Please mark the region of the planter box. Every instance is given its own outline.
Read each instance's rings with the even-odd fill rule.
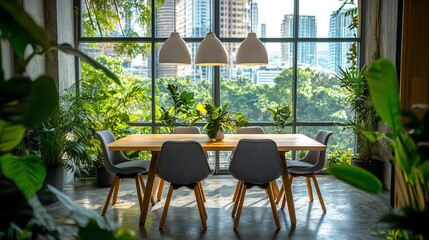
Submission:
[[[383,161],[373,160],[367,161],[363,161],[355,159],[352,159],[352,165],[354,165],[362,168],[374,174],[383,184],[384,186],[384,163]]]

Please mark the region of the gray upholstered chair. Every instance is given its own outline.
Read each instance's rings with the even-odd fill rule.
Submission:
[[[104,216],[108,208],[112,195],[113,195],[112,205],[115,205],[117,201],[118,193],[120,186],[121,179],[126,178],[134,178],[137,190],[137,194],[140,208],[142,207],[143,203],[142,196],[145,189],[145,185],[141,174],[147,173],[149,169],[150,161],[134,160],[129,159],[123,155],[123,153],[119,151],[110,151],[107,145],[115,141],[115,137],[111,131],[107,130],[103,130],[96,133],[101,142],[102,150],[103,150],[104,166],[109,173],[115,175],[114,180],[110,188],[102,213],[102,216]],[[155,203],[152,197],[151,200],[152,204],[156,204]]]
[[[176,127],[175,128],[173,134],[201,134],[201,133],[200,129],[196,126],[178,126]],[[162,196],[163,191],[165,182],[161,179],[159,183],[159,185],[157,193],[157,200],[160,201]],[[206,202],[206,200],[203,188],[202,182],[200,182],[199,181],[198,186],[202,195],[203,201]]]
[[[272,140],[266,139],[242,139],[239,142],[229,168],[231,175],[242,183],[239,188],[237,196],[232,212],[232,217],[239,208],[234,223],[234,230],[238,227],[239,222],[245,196],[246,190],[256,186],[265,189],[269,199],[273,215],[277,229],[280,229],[280,223],[270,183],[281,176],[282,172],[281,160],[278,152],[276,143]]]
[[[313,195],[311,183],[310,179],[313,179],[314,186],[316,190],[323,212],[326,212],[326,208],[323,199],[315,174],[323,170],[325,163],[325,157],[326,151],[309,151],[302,159],[298,160],[287,160],[287,166],[290,178],[290,184],[292,184],[293,178],[302,176],[306,178],[308,193],[310,201],[311,203],[313,200]],[[327,145],[329,139],[333,132],[321,130],[317,134],[315,140],[325,145]],[[284,191],[283,185],[279,192],[277,199],[278,204]],[[286,201],[284,197],[281,208],[285,207]]]
[[[170,185],[160,223],[159,228],[163,228],[171,199],[173,190],[175,190],[181,187],[186,187],[194,191],[203,229],[207,229],[206,220],[207,215],[198,183],[210,175],[210,170],[206,156],[200,144],[194,141],[167,141],[162,146],[160,154],[156,174],[162,179],[170,183]]]
[[[263,128],[259,126],[252,126],[248,127],[241,127],[238,129],[236,134],[264,134],[265,132]],[[235,202],[240,184],[243,184],[239,181],[238,180],[233,196],[232,201]],[[234,152],[233,150],[230,156],[230,160],[233,158]]]

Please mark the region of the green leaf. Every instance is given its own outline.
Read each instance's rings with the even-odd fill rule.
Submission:
[[[23,193],[26,198],[30,198],[34,196],[37,191],[42,187],[46,174],[45,168],[41,159],[35,156],[18,157],[11,154],[6,154],[0,157],[0,166],[5,176],[14,181],[18,187]]]
[[[30,15],[25,12],[23,8],[14,2],[10,1],[2,0],[0,3],[0,33],[2,37],[7,37],[15,41],[11,41],[14,49],[16,53],[20,56],[24,55],[25,46],[29,44],[33,44],[41,46],[46,52],[50,47],[50,41],[48,36],[44,29],[37,25]]]
[[[102,71],[111,79],[116,83],[121,86],[121,82],[119,78],[111,71],[100,63],[96,61],[82,52],[77,49],[73,48],[71,45],[67,44],[62,44],[54,46],[54,48],[58,49],[66,53],[75,55],[92,66],[93,67]]]
[[[378,178],[371,173],[359,167],[351,165],[335,165],[328,168],[327,172],[333,175],[337,178],[343,181],[367,192],[373,194],[377,194],[381,192],[382,188],[382,184]]]
[[[382,217],[381,221],[388,224],[392,228],[405,230],[410,231],[414,234],[418,235],[422,233],[423,239],[428,239],[429,235],[429,229],[427,225],[429,221],[429,209],[419,210],[409,206],[408,206],[385,215]]]
[[[9,151],[15,147],[22,139],[26,128],[22,125],[11,124],[4,121],[0,119],[0,152],[4,152]]]
[[[383,121],[391,128],[394,133],[396,133],[401,125],[400,120],[400,107],[399,100],[398,83],[395,68],[393,64],[386,59],[381,59],[373,62],[367,73],[369,87],[371,100],[377,112]]]
[[[51,115],[54,110],[58,107],[59,101],[59,96],[57,88],[54,81],[50,76],[46,75],[42,75],[36,79],[33,83],[31,93],[31,97],[27,111],[23,121],[24,125],[28,127],[35,127]]]

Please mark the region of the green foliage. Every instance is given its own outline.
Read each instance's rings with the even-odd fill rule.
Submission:
[[[7,154],[0,156],[0,169],[4,174],[7,177],[15,182],[17,186],[22,192],[27,199],[34,197],[35,193],[41,188],[46,174],[45,168],[42,161],[38,158],[34,156],[30,156],[18,157],[11,154]]]
[[[374,194],[380,193],[382,189],[382,184],[379,179],[369,172],[359,167],[352,165],[333,165],[327,169],[327,172],[333,175],[337,178],[369,193]]]
[[[289,105],[278,105],[273,108],[267,108],[267,110],[271,112],[273,119],[274,122],[277,128],[276,132],[279,133],[285,133],[284,129],[286,125],[292,122],[290,119],[292,115],[292,112]]]
[[[364,132],[367,131],[372,132],[377,130],[379,119],[379,117],[375,110],[369,97],[367,76],[366,71],[365,65],[362,69],[353,68],[345,69],[340,68],[340,72],[336,76],[341,83],[341,87],[347,91],[346,103],[350,104],[351,108],[354,113],[353,119],[345,123],[345,129],[351,129],[356,136],[356,141],[358,154],[355,157],[360,160],[368,161],[374,158],[373,153],[373,148],[375,144],[366,137]]]
[[[19,59],[20,65],[16,66],[15,73],[10,79],[5,79],[3,68],[0,69],[0,158],[0,197],[6,201],[0,208],[0,236],[12,239],[16,238],[23,239],[58,239],[58,231],[53,229],[55,223],[49,221],[45,210],[41,204],[30,205],[28,200],[42,185],[45,175],[45,171],[40,158],[33,156],[18,157],[6,152],[13,150],[23,137],[23,133],[27,127],[37,128],[41,122],[48,122],[57,117],[58,111],[53,117],[49,116],[59,107],[59,100],[58,91],[52,77],[44,75],[34,80],[26,77],[25,68],[36,55],[44,55],[53,50],[59,50],[76,55],[96,68],[101,70],[114,81],[119,83],[119,79],[106,68],[79,51],[66,44],[59,44],[51,42],[46,32],[34,22],[32,18],[23,10],[21,6],[10,0],[1,0],[0,5],[0,38],[7,41]],[[24,55],[24,51],[29,46],[33,51],[28,55]],[[0,66],[2,66],[3,55],[0,51]],[[38,219],[39,213],[44,213]],[[110,229],[113,233],[116,229]]]
[[[202,104],[201,103],[197,105],[197,109],[199,116],[207,121],[206,125],[204,127],[207,131],[208,136],[214,140],[218,131],[226,131],[224,130],[234,131],[243,126],[247,126],[247,119],[245,119],[244,115],[240,114],[236,118],[237,114],[227,109],[229,105],[228,103],[221,106],[217,107],[213,104],[208,103]]]
[[[139,0],[128,0],[124,1],[112,0],[83,0],[82,23],[83,36],[88,37],[145,37],[150,30],[152,17],[152,6],[148,3],[151,1]],[[121,43],[115,43],[114,50],[117,56],[125,56],[133,58],[140,54],[143,56],[147,56],[151,49],[150,44],[142,44],[136,43],[125,42]],[[156,7],[159,8],[166,0],[156,0]],[[139,32],[131,27],[133,24],[137,25],[143,30]]]
[[[429,219],[428,205],[429,201],[429,155],[427,154],[429,147],[427,136],[423,137],[420,133],[425,132],[428,127],[426,117],[427,113],[422,121],[416,121],[416,117],[412,115],[411,119],[414,119],[416,130],[410,133],[419,132],[416,135],[410,134],[404,127],[400,120],[400,107],[398,85],[394,65],[386,59],[380,59],[373,62],[368,71],[368,83],[370,95],[374,107],[383,122],[390,128],[389,133],[377,133],[372,135],[372,137],[377,136],[387,140],[393,149],[394,155],[393,161],[405,177],[406,183],[406,192],[405,207],[399,209],[384,216],[382,221],[388,223],[392,228],[409,231],[413,235],[418,236],[425,239],[429,238],[429,234],[427,226]],[[373,187],[373,183],[361,181],[367,173],[361,172],[357,172],[352,176],[349,169],[343,169],[347,166],[332,166],[328,171],[338,177],[360,188],[368,191]]]
[[[103,158],[100,142],[95,133],[101,130],[109,130],[113,132],[115,136],[119,138],[131,134],[138,133],[137,129],[129,125],[130,122],[148,119],[141,119],[148,116],[150,120],[150,90],[142,84],[142,79],[138,77],[133,76],[125,71],[120,60],[108,57],[100,57],[96,59],[111,68],[114,73],[118,75],[122,82],[122,86],[113,85],[105,81],[103,74],[85,64],[82,65],[82,77],[79,95],[74,97],[79,99],[81,107],[85,113],[85,119],[82,119],[82,124],[88,128],[88,133],[84,138],[86,150],[91,156],[96,167],[102,166]],[[88,171],[94,171],[94,165],[92,165]]]
[[[329,166],[336,165],[351,165],[352,158],[354,157],[354,150],[351,148],[350,148],[346,150],[338,149],[334,150],[328,157],[328,164]]]

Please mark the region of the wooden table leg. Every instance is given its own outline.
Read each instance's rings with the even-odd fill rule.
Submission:
[[[296,225],[296,221],[295,208],[292,193],[290,181],[288,174],[287,166],[286,162],[285,153],[284,151],[279,151],[279,155],[280,154],[283,171],[282,175],[283,185],[285,189],[285,193],[287,201],[288,210],[290,218],[291,223],[292,225]]]
[[[149,207],[150,200],[152,195],[152,189],[153,189],[156,172],[158,158],[160,153],[156,151],[152,151],[152,156],[148,175],[147,180],[144,196],[143,203],[143,207],[141,208],[140,223],[140,224],[145,225],[146,220]]]

